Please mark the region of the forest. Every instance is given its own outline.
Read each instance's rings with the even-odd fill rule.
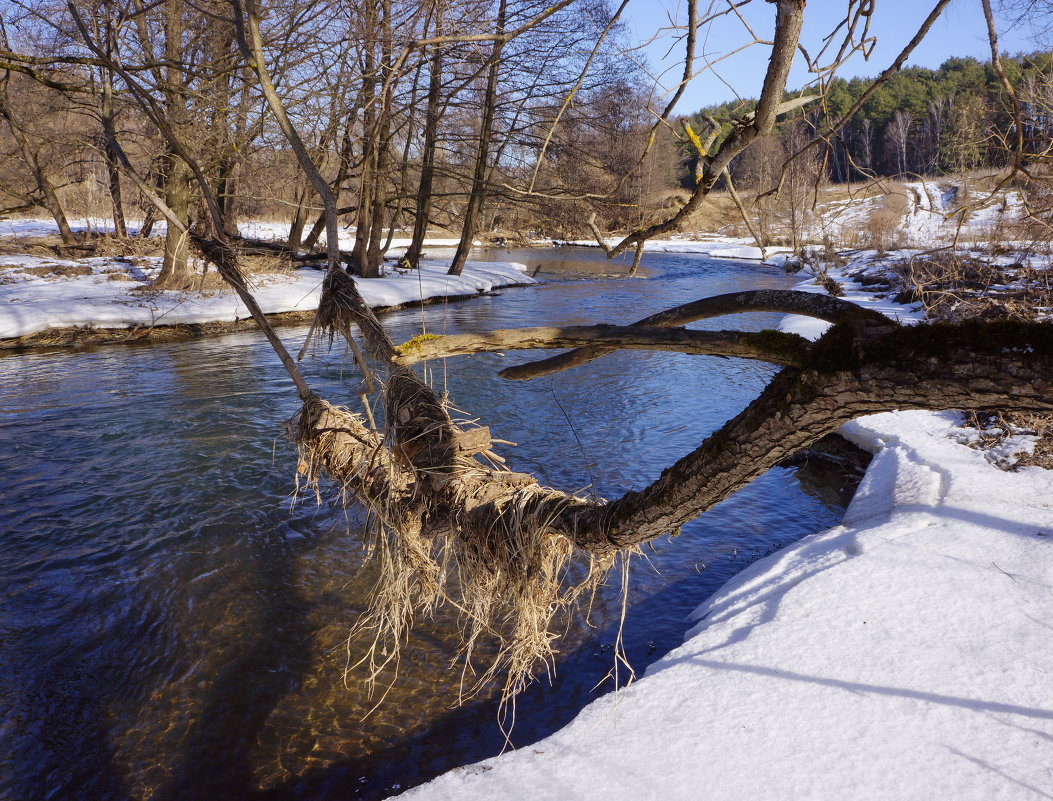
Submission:
[[[1014,109],[993,63],[969,57],[954,57],[934,69],[910,65],[896,72],[866,97],[858,110],[827,141],[820,159],[823,178],[838,183],[884,177],[951,175],[981,169],[1004,169],[1009,163],[1006,138],[1014,126]],[[772,141],[740,159],[734,172],[739,183],[749,188],[763,183],[764,162],[779,163],[793,150],[794,129],[802,127],[808,136],[842,119],[871,86],[873,78],[834,78],[829,82],[816,106],[787,117],[774,131]],[[1050,82],[1053,54],[1038,52],[1000,57],[1000,65],[1016,94],[1027,151],[1036,165],[1049,157],[1053,87]],[[752,110],[751,101],[729,101],[687,117],[697,124],[705,113],[728,121]],[[808,94],[807,89],[787,92],[787,99]]]

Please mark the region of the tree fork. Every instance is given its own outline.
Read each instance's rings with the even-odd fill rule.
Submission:
[[[788,290],[749,290],[700,299],[650,315],[635,322],[632,326],[653,327],[672,327],[725,315],[752,312],[775,312],[803,315],[834,323],[850,319],[868,319],[882,325],[889,325],[890,321],[881,314],[829,295]],[[612,352],[613,348],[595,345],[580,348],[542,360],[506,368],[498,373],[502,377],[515,380],[524,380],[543,376],[588,363]]]

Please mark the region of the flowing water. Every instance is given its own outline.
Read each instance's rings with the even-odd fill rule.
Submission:
[[[492,692],[457,707],[462,667],[454,662],[458,624],[451,612],[420,623],[407,644],[397,683],[369,698],[358,673],[343,674],[350,656],[345,640],[374,578],[355,535],[362,517],[330,497],[292,502],[294,457],[282,431],[298,400],[262,336],[239,334],[194,342],[0,357],[0,799],[278,799],[379,798],[500,750],[504,741]],[[532,472],[549,485],[611,497],[647,483],[748,402],[773,373],[769,366],[740,360],[624,352],[534,383],[496,379],[499,367],[531,358],[523,353],[462,358],[431,366],[430,377],[458,406],[519,447],[502,447],[512,469]],[[850,489],[842,477],[776,468],[632,564],[625,638],[627,654],[638,671],[681,641],[689,612],[752,558],[837,522]],[[646,257],[642,279],[596,278],[615,269],[592,251],[565,249],[488,254],[542,266],[543,284],[459,303],[399,311],[383,319],[397,342],[421,332],[470,332],[517,325],[623,323],[691,299],[736,289],[786,286],[786,277],[766,266],[667,254]],[[608,690],[620,604],[616,577],[597,599],[589,626],[576,625],[563,644],[555,676],[539,682],[518,700],[512,742],[523,746],[557,729],[598,693]],[[360,383],[346,355],[334,352],[306,362],[308,379],[329,400],[351,402]],[[738,315],[710,326],[772,326],[775,315]],[[298,347],[306,331],[286,328],[281,333]]]

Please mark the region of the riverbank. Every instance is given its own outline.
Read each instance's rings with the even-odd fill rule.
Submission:
[[[192,292],[153,290],[149,284],[160,268],[159,257],[67,259],[19,254],[0,256],[0,350],[18,351],[38,347],[73,346],[82,347],[114,343],[181,340],[242,330],[255,326],[235,292],[224,287]],[[359,290],[367,304],[381,312],[412,305],[466,299],[504,287],[523,286],[535,283],[526,273],[526,265],[509,262],[468,262],[461,276],[448,276],[444,261],[424,261],[419,271],[392,271],[387,277],[358,281]],[[252,276],[253,290],[261,309],[278,325],[309,325],[320,298],[323,272],[309,268]]]
[[[994,450],[974,448],[984,433],[964,426],[958,413],[904,412],[868,416],[841,428],[842,435],[876,455],[841,524],[762,559],[738,574],[694,613],[684,644],[656,663],[633,686],[590,703],[566,728],[533,745],[446,774],[400,797],[416,799],[692,799],[975,799],[1048,799],[1053,777],[1049,756],[1053,733],[1053,708],[1047,692],[1053,665],[1048,622],[1053,615],[1053,471],[1027,466],[1011,472],[999,468],[1036,444],[1032,436],[1009,437]],[[847,266],[825,272],[850,299],[864,302],[906,322],[925,317],[922,301],[904,304],[875,292],[872,283],[888,265],[863,254]],[[815,337],[824,325],[791,317],[783,327]]]
[[[150,283],[160,271],[161,259],[155,255],[72,258],[17,251],[19,242],[54,236],[58,232],[51,220],[0,220],[0,238],[9,245],[0,256],[0,352],[18,352],[43,348],[88,348],[100,345],[179,341],[251,329],[255,325],[236,295],[213,275],[210,288],[194,291],[164,291],[151,289]],[[390,269],[384,278],[357,281],[365,302],[380,313],[416,304],[464,300],[499,288],[535,284],[523,263],[469,261],[460,277],[446,275],[448,264],[442,259],[424,260],[419,272]],[[307,268],[268,271],[251,276],[252,288],[263,311],[275,326],[309,324],[320,297],[322,272]],[[673,239],[648,242],[648,252],[676,253],[742,260],[759,260],[759,251],[744,240],[713,235],[699,240]],[[285,224],[250,222],[243,227],[246,235],[266,239],[279,239],[288,232]],[[106,231],[107,220],[80,220],[73,227],[78,231]],[[429,249],[456,246],[456,239],[430,238],[425,243]],[[392,253],[397,255],[409,240],[392,239]],[[345,230],[341,246],[352,246]]]
[[[1053,718],[1048,689],[1053,663],[1048,621],[1053,618],[1053,473],[1037,468],[1005,473],[963,442],[968,436],[955,415],[911,412],[876,415],[844,427],[844,435],[877,454],[841,526],[805,539],[748,567],[698,610],[684,644],[653,665],[638,683],[591,703],[567,728],[536,744],[448,774],[401,797],[417,799],[720,799],[1046,799],[1053,780],[1049,757]]]

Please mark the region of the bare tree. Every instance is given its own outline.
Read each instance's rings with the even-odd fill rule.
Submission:
[[[557,613],[579,598],[623,552],[671,532],[796,451],[858,415],[896,408],[1004,408],[1053,412],[1053,325],[1025,323],[904,327],[835,297],[766,290],[699,299],[628,324],[496,332],[484,337],[417,338],[397,347],[361,298],[354,280],[340,265],[337,195],[325,158],[303,133],[310,106],[293,81],[281,82],[289,49],[274,32],[295,36],[294,18],[278,17],[265,24],[255,0],[231,0],[211,10],[233,26],[239,59],[228,71],[257,88],[274,127],[324,207],[327,266],[317,328],[345,339],[365,374],[382,376],[382,424],[319,398],[256,303],[239,267],[245,243],[227,223],[209,156],[190,140],[190,99],[206,96],[197,80],[215,73],[174,49],[201,31],[175,0],[139,14],[149,25],[137,41],[148,53],[133,63],[110,56],[74,5],[69,9],[92,65],[107,68],[189,174],[188,183],[208,214],[208,225],[192,224],[179,192],[161,195],[131,162],[118,139],[113,145],[124,172],[164,216],[175,235],[193,244],[240,295],[280,359],[303,404],[293,427],[302,476],[309,484],[332,479],[369,511],[371,542],[383,564],[384,581],[361,625],[377,634],[376,645],[362,657],[372,677],[394,661],[414,617],[450,600],[466,615],[465,649],[492,632],[504,643],[488,674],[506,671],[506,690],[513,693],[552,658]],[[507,377],[528,378],[571,368],[623,347],[759,359],[783,367],[758,398],[651,485],[604,503],[541,486],[534,477],[504,469],[487,428],[453,421],[447,404],[410,366],[421,359],[490,350],[571,347],[573,351],[503,372]],[[559,2],[522,21],[410,41],[396,41],[396,26],[377,16],[372,46],[359,52],[344,30],[332,38],[363,57],[362,118],[373,156],[360,147],[358,214],[368,209],[369,239],[362,233],[360,258],[371,259],[381,246],[373,234],[386,209],[392,147],[402,116],[394,113],[395,87],[442,43],[476,45],[489,55],[567,6]],[[611,257],[634,247],[638,257],[647,239],[676,229],[706,198],[737,157],[772,133],[777,119],[810,99],[785,99],[786,80],[796,53],[805,10],[804,0],[774,0],[774,31],[765,78],[754,111],[722,126],[714,120],[692,143],[698,155],[695,185],[683,205],[631,232],[607,251]],[[805,314],[834,324],[815,344],[780,332],[695,331],[682,328],[689,323],[753,310]],[[684,28],[685,82],[693,76],[698,29],[697,3],[689,0]],[[525,104],[511,101],[503,121],[496,103],[493,116],[512,132],[524,125]],[[873,7],[850,4],[848,39]],[[589,565],[585,581],[567,580],[572,559]],[[365,7],[385,16],[396,8],[367,2]],[[357,327],[372,363],[362,357],[353,329]],[[319,24],[310,30],[318,37],[336,30]],[[666,125],[672,102],[654,126]]]
[[[886,146],[890,150],[898,175],[904,176],[908,173],[910,165],[908,157],[908,146],[911,140],[911,134],[913,119],[909,112],[897,109],[894,113],[886,128]]]

